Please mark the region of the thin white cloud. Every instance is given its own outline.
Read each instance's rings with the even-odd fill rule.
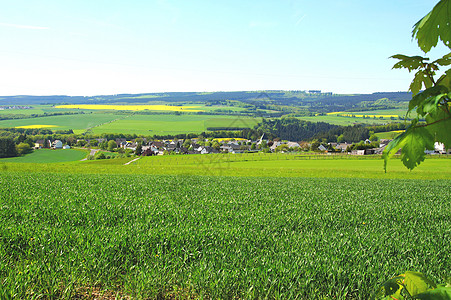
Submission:
[[[0,23],[0,26],[16,28],[21,29],[41,30],[46,30],[51,29],[48,27],[37,26],[25,25],[16,24],[6,23]]]
[[[299,18],[295,24],[295,26],[297,26],[303,21],[306,16],[306,14],[303,15],[303,16]]]
[[[252,21],[249,23],[249,27],[254,28],[273,28],[277,26],[279,24],[276,22],[264,22],[256,21]]]

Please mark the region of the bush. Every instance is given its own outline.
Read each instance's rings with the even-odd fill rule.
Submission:
[[[28,143],[23,142],[16,145],[17,152],[21,155],[27,154],[32,152],[32,149]]]

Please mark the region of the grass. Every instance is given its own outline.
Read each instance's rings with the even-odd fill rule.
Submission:
[[[390,119],[368,118],[348,117],[332,115],[315,116],[299,117],[299,119],[308,121],[313,122],[324,122],[337,125],[341,125],[346,126],[355,124],[360,123],[377,125],[390,123],[392,120]]]
[[[165,135],[189,133],[200,133],[206,131],[208,127],[242,127],[240,128],[253,127],[256,123],[256,119],[247,117],[233,117],[205,115],[132,115],[132,116],[99,126],[91,129],[93,134],[110,133],[126,133],[148,135]]]
[[[387,179],[449,179],[451,175],[451,159],[445,157],[441,158],[434,156],[428,157],[416,170],[410,171],[404,167],[399,159],[390,159],[388,166],[388,172],[384,173],[382,159],[378,156],[369,157],[284,154],[211,154],[207,155],[175,155],[151,157],[144,157],[129,165],[123,165],[134,158],[127,158],[78,162],[68,164],[46,165],[39,166],[39,171],[44,172],[95,174],[151,174],[182,175],[202,175],[242,177],[312,177],[335,178],[364,178]],[[36,168],[35,164],[29,163],[10,163],[4,159],[0,159],[1,168],[11,171],[33,172]]]
[[[405,130],[397,130],[395,131],[383,132],[375,133],[376,136],[380,139],[393,139]]]
[[[40,164],[55,163],[67,162],[78,161],[86,157],[88,153],[87,151],[75,149],[61,149],[57,150],[49,149],[37,149],[31,153],[24,156],[19,157],[7,158],[1,158],[0,163],[8,162],[15,163],[36,163]]]
[[[96,126],[108,122],[110,122],[124,116],[111,114],[95,113],[97,114],[83,114],[67,115],[55,116],[32,118],[23,119],[3,120],[0,121],[0,128],[6,128],[24,126],[30,126],[30,127],[39,125],[42,129],[42,125],[49,125],[49,129],[55,129],[51,127],[58,126],[57,130],[67,130],[72,129],[76,133],[80,133],[91,127]]]
[[[139,298],[288,299],[369,299],[376,286],[392,276],[408,270],[420,271],[439,283],[451,270],[449,234],[451,224],[449,180],[399,180],[344,178],[286,178],[144,175],[30,173],[2,171],[0,175],[0,194],[2,198],[0,216],[0,298],[55,298],[68,299],[86,297],[114,296]]]

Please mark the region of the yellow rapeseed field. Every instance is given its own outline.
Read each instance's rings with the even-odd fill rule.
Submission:
[[[57,108],[83,109],[100,110],[116,110],[139,111],[146,110],[161,111],[178,111],[197,112],[204,111],[198,109],[197,110],[198,106],[179,106],[157,105],[107,105],[85,104],[78,104],[74,105],[59,105],[54,107]]]
[[[60,127],[56,125],[43,125],[35,124],[37,125],[32,125],[18,126],[14,128],[17,128],[32,129],[47,128]]]

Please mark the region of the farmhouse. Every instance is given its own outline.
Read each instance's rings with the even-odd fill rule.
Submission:
[[[51,147],[51,148],[58,149],[62,149],[63,147],[62,141],[60,140],[56,140],[52,142]]]

